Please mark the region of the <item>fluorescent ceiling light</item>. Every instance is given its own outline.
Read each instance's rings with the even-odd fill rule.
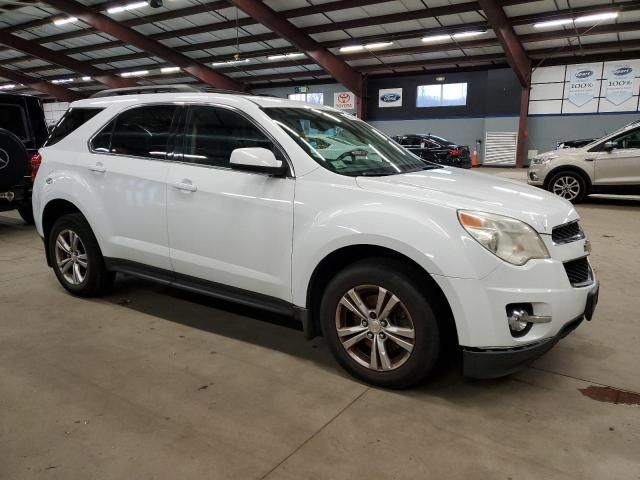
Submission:
[[[267,59],[270,60],[285,59],[297,57],[304,56],[304,53],[286,53],[288,54],[283,54],[268,56]]]
[[[55,79],[50,82],[56,84],[70,83],[74,81],[74,79],[72,78],[68,78],[66,79]]]
[[[16,88],[16,85],[14,84],[5,84],[0,86],[0,89],[4,90],[8,89],[12,89]]]
[[[210,65],[214,66],[231,65],[246,63],[249,63],[251,59],[245,59],[231,60],[220,62],[214,62]]]
[[[82,81],[90,81],[92,78],[89,76],[84,76],[83,78],[82,76]]]
[[[141,8],[147,6],[148,6],[147,2],[142,1],[140,2],[136,2],[120,6],[113,7],[108,9],[107,13],[111,14],[118,13],[129,10]]]
[[[180,71],[180,67],[164,67],[160,70],[163,74],[179,72]]]
[[[572,24],[574,19],[568,18],[564,19],[545,21],[533,24],[534,28],[541,28],[557,26],[568,24]]]
[[[596,14],[590,15],[582,16],[575,19],[575,22],[578,23],[593,22],[602,20],[613,19],[618,17],[618,12],[609,12],[607,13]]]
[[[433,42],[449,40],[451,39],[451,36],[447,34],[443,34],[445,35],[435,35],[424,37],[422,38],[422,42],[428,43],[429,42]]]
[[[487,32],[483,31],[467,31],[465,32],[460,32],[453,35],[453,38],[466,38],[481,35]]]
[[[120,74],[121,77],[125,77],[140,76],[146,75],[150,72],[147,70],[142,70],[138,71],[124,72]]]
[[[390,46],[394,43],[390,41],[386,42],[378,42],[367,44],[363,47],[369,50],[383,48]]]
[[[57,26],[63,25],[69,23],[73,23],[78,21],[78,17],[68,17],[64,18],[60,18],[53,21],[53,24]]]
[[[361,51],[365,48],[364,47],[363,45],[354,45],[350,46],[340,47],[340,52],[348,53],[353,52]]]

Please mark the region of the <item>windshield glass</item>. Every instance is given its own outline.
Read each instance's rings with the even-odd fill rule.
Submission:
[[[300,108],[264,108],[265,112],[315,160],[322,166],[336,173],[349,176],[380,176],[411,172],[440,167],[420,159],[371,126],[347,114],[322,110],[310,107]]]
[[[625,125],[611,133],[607,134],[592,141],[583,147],[585,148],[589,148],[599,143],[606,137],[612,137],[616,135],[624,132],[630,129],[640,125],[640,121],[635,121]]]

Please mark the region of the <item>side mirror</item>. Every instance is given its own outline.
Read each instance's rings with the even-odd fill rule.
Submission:
[[[274,175],[283,175],[286,171],[286,165],[283,161],[277,160],[273,152],[265,148],[238,148],[232,151],[230,159],[230,167],[234,169],[266,173]]]
[[[614,141],[606,141],[604,145],[604,150],[608,152],[610,152],[615,149],[618,148],[618,142]]]

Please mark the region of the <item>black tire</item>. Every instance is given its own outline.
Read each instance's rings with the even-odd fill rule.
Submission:
[[[27,224],[32,225],[35,223],[34,218],[32,205],[30,202],[21,206],[17,209],[21,217]]]
[[[567,170],[554,173],[547,185],[547,190],[552,193],[566,199],[572,203],[579,203],[583,201],[588,192],[588,188],[587,183],[582,175],[576,172]],[[575,189],[567,189],[571,185],[576,185]]]
[[[323,334],[333,354],[342,367],[355,377],[366,382],[380,387],[397,389],[411,387],[421,382],[430,374],[437,362],[441,347],[441,339],[440,330],[432,307],[425,293],[425,286],[420,280],[419,274],[402,262],[384,258],[375,258],[357,262],[337,274],[328,284],[321,300],[319,316]],[[338,323],[347,318],[342,315],[352,315],[340,305],[341,299],[352,289],[362,288],[363,295],[362,300],[370,305],[376,302],[375,297],[369,296],[366,301],[367,287],[372,291],[376,287],[381,287],[387,290],[387,295],[394,295],[402,302],[386,318],[389,322],[389,326],[397,325],[404,320],[412,324],[414,331],[413,348],[409,353],[399,347],[398,343],[389,336],[390,330],[382,329],[380,334],[380,325],[385,318],[378,318],[378,325],[374,327],[375,317],[366,333],[370,338],[360,340],[349,353],[343,345],[338,334]],[[386,357],[391,360],[396,353],[401,360],[401,355],[406,355],[405,361],[398,361],[397,365],[385,370],[380,355],[376,357],[377,368],[373,369],[360,363],[352,355],[358,356],[363,363],[371,362],[372,354],[367,357],[366,352],[371,352],[374,344],[381,335],[386,339],[380,341],[385,345]],[[356,322],[362,322],[361,318],[354,315],[352,319]],[[343,335],[343,339],[355,338]],[[362,323],[354,328],[362,328]]]
[[[25,176],[29,175],[29,161],[28,154],[23,143],[17,136],[5,129],[0,129],[0,190],[9,188],[23,183]]]
[[[77,213],[62,216],[55,223],[48,237],[48,248],[54,271],[59,282],[66,290],[75,295],[85,297],[99,296],[105,293],[113,283],[116,274],[107,270],[104,265],[104,260],[98,243],[88,223],[82,214]],[[74,232],[79,238],[81,248],[77,251],[86,253],[86,266],[84,278],[76,284],[66,278],[58,263],[58,258],[56,247],[61,232]]]

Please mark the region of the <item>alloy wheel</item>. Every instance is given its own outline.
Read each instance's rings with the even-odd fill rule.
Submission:
[[[580,193],[581,188],[580,184],[576,178],[572,176],[562,176],[557,178],[553,184],[552,189],[553,193],[561,197],[571,201],[577,198]]]
[[[403,365],[410,357],[415,345],[415,330],[414,323],[405,305],[395,294],[382,287],[373,285],[361,285],[351,289],[342,296],[336,310],[335,323],[340,342],[351,358],[361,365],[375,371],[388,371],[396,369]]]
[[[65,229],[60,232],[56,240],[55,250],[55,254],[57,266],[65,281],[72,285],[79,285],[83,283],[86,277],[88,269],[88,263],[86,249],[80,237],[73,231],[69,229]]]

